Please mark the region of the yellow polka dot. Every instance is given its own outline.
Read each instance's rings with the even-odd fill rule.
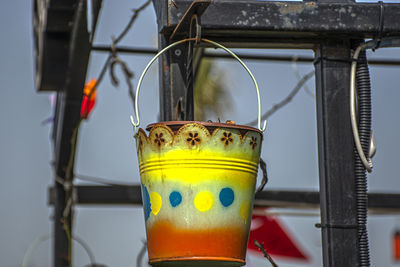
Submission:
[[[240,215],[242,219],[243,219],[245,224],[247,223],[250,213],[250,202],[246,200],[246,201],[243,202],[240,207]]]
[[[197,209],[202,212],[208,211],[213,205],[214,201],[213,197],[211,193],[207,191],[203,191],[199,193],[198,193],[195,198],[194,200],[194,204]]]
[[[156,216],[159,212],[161,208],[162,204],[162,199],[160,195],[156,192],[151,192],[150,194],[151,212]]]

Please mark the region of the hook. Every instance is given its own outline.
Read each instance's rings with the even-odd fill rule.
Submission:
[[[189,38],[195,38],[195,43],[198,44],[200,43],[201,39],[201,31],[200,18],[197,14],[193,14],[190,23],[189,34]],[[196,30],[195,35],[195,36],[192,35],[193,27],[193,23],[195,20],[195,25],[194,25]]]

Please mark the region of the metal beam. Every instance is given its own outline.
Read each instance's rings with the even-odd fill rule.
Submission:
[[[307,56],[287,55],[263,54],[256,54],[244,53],[236,52],[235,54],[240,58],[245,60],[264,61],[288,62],[307,63],[311,63],[315,61],[314,57]],[[154,55],[158,52],[156,49],[124,46],[117,46],[115,50],[119,53],[135,54],[144,56],[149,55]],[[380,58],[370,59],[369,57],[368,62],[369,65],[386,66],[400,66],[400,60],[391,59],[385,58]],[[231,55],[221,53],[217,52],[209,52],[205,51],[203,54],[203,58],[217,58],[235,60]],[[92,51],[97,52],[111,52],[111,46],[97,44],[92,46]]]
[[[275,43],[298,44],[298,47],[310,48],[309,44],[315,44],[316,40],[320,40],[327,37],[332,38],[372,38],[378,34],[380,30],[381,5],[377,3],[355,3],[351,1],[305,1],[301,2],[273,1],[259,1],[255,0],[245,1],[228,0],[230,1],[214,1],[207,9],[202,16],[202,36],[210,39],[235,45],[249,47],[251,43],[256,44]],[[168,5],[167,1],[153,1],[156,9],[159,32],[165,35],[169,35],[179,22],[192,0],[175,0],[176,5]],[[383,3],[382,15],[384,19],[384,24],[382,28],[382,36],[400,34],[400,21],[398,17],[400,10],[400,4]]]
[[[142,205],[141,190],[139,185],[109,186],[87,185],[76,185],[77,200],[76,205],[103,205],[107,206],[114,205]],[[295,209],[319,209],[320,197],[319,192],[315,191],[299,191],[277,190],[267,190],[256,193],[254,207],[261,207],[284,208]],[[400,193],[369,193],[369,211],[375,214],[383,214],[400,213]],[[54,187],[49,187],[48,204],[54,206]]]

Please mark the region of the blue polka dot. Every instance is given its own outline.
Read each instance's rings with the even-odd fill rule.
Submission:
[[[226,207],[230,206],[233,203],[234,199],[234,193],[232,189],[228,187],[224,188],[223,188],[220,193],[219,196],[220,201],[223,206]]]
[[[151,211],[151,206],[150,197],[147,189],[145,185],[142,184],[142,199],[144,211],[145,219],[145,221],[147,221],[150,215]]]
[[[182,201],[182,197],[180,193],[176,191],[174,191],[170,194],[169,199],[172,206],[173,207],[175,207],[179,205]]]

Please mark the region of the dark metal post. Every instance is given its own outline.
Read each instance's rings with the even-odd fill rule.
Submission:
[[[56,177],[54,197],[54,249],[53,266],[58,267],[66,267],[70,266],[69,262],[72,257],[72,220],[73,216],[72,211],[73,203],[71,202],[73,198],[73,193],[72,189],[75,148],[73,144],[77,137],[80,120],[80,113],[83,91],[90,52],[90,38],[87,28],[87,10],[86,1],[80,0],[75,13],[74,24],[71,34],[71,46],[70,59],[68,63],[68,77],[64,89],[57,94],[57,104],[53,134],[55,146],[55,175]]]
[[[358,244],[357,219],[353,147],[353,140],[350,120],[349,109],[350,55],[350,40],[333,40],[324,42],[317,48],[315,65],[316,73],[317,106],[318,145],[319,165],[321,221],[323,249],[323,266],[328,267],[358,266]]]
[[[174,47],[169,51],[160,56],[159,65],[159,69],[160,101],[160,117],[161,121],[180,120],[184,120],[184,117],[186,101],[193,101],[193,97],[188,100],[186,92],[187,88],[186,77],[186,71],[188,44],[186,43]],[[169,44],[169,36],[161,34],[159,36],[159,50],[165,47]],[[193,120],[193,118],[189,119],[187,120]]]
[[[185,120],[189,121],[194,120],[194,108],[193,97],[194,99],[193,87],[195,76],[193,72],[194,46],[193,41],[190,45],[187,41],[175,47],[162,56],[159,64],[160,84],[160,116],[162,121],[175,120]],[[200,21],[200,16],[209,5],[211,0],[198,0],[192,1],[190,6],[186,9],[185,13],[179,23],[170,34],[162,30],[162,23],[164,16],[168,16],[167,1],[158,1],[152,0],[156,11],[160,34],[159,37],[159,51],[175,40],[191,37],[198,33],[192,31]],[[194,20],[196,24],[192,24]]]

